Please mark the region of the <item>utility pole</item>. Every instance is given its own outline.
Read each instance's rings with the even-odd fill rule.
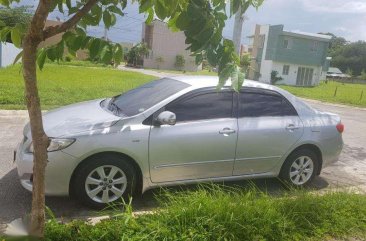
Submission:
[[[235,49],[238,55],[240,55],[241,43],[242,32],[242,28],[244,21],[248,19],[241,10],[241,8],[240,6],[236,14],[235,15],[235,19],[233,33],[233,41]]]

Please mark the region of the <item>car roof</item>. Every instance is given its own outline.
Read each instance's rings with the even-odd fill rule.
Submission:
[[[218,85],[219,81],[219,77],[217,76],[209,76],[199,75],[197,76],[194,75],[190,76],[179,76],[169,77],[169,78],[180,81],[186,83],[190,85],[194,88],[213,87]],[[243,86],[244,87],[252,87],[266,89],[271,90],[280,91],[283,90],[279,88],[272,85],[267,84],[256,81],[245,79]],[[226,83],[225,86],[229,87],[231,86],[231,82],[230,77],[229,79]]]
[[[299,114],[303,116],[313,115],[316,111],[298,98],[287,91],[276,86],[263,83],[256,81],[245,79],[243,86],[244,87],[258,88],[262,89],[275,91],[281,94],[294,105]],[[169,77],[169,78],[186,83],[192,86],[193,89],[208,87],[214,87],[218,85],[219,80],[218,76],[197,76],[191,75],[193,76],[181,76]],[[226,82],[225,86],[230,87],[231,83],[230,79]]]

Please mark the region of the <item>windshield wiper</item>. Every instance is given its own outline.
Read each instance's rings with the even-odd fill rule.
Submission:
[[[113,110],[110,110],[114,112],[115,111],[117,111],[117,115],[118,115],[122,114],[123,110],[115,103],[114,104],[114,100],[113,97],[109,103],[109,106],[113,108]]]

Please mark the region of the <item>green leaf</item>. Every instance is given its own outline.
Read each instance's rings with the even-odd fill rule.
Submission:
[[[4,22],[0,20],[0,27],[5,27],[6,26],[5,22]]]
[[[66,5],[68,9],[71,9],[72,8],[71,1],[72,0],[65,0]]]
[[[94,39],[91,43],[89,49],[89,57],[92,59],[94,59],[97,55],[99,51],[101,43],[101,40],[99,39]]]
[[[46,50],[47,56],[52,62],[56,60],[57,56],[57,55],[56,51],[54,47],[50,47],[52,48],[47,48]]]
[[[190,25],[190,19],[187,13],[188,12],[184,12],[180,14],[176,21],[176,27],[182,30],[187,30]]]
[[[23,50],[19,53],[18,53],[13,62],[13,64],[14,66],[17,62],[18,64],[18,61],[22,58],[23,54]]]
[[[148,11],[152,8],[154,1],[150,0],[141,0],[140,3],[139,9],[139,13],[142,13]]]
[[[119,65],[123,58],[123,50],[121,45],[120,44],[116,44],[114,47],[114,65],[117,66]]]
[[[234,70],[235,66],[231,65],[233,64],[228,64],[223,70],[219,72],[219,83],[217,87],[219,89],[221,89],[224,85],[225,87],[226,82],[229,78]]]
[[[43,47],[39,52],[37,56],[37,64],[39,68],[40,69],[42,70],[44,66],[45,61],[47,56],[46,51]]]
[[[164,20],[167,16],[167,10],[164,4],[164,1],[162,0],[156,0],[156,2],[154,6],[155,12],[159,19]]]
[[[4,42],[8,40],[7,39],[11,31],[12,30],[8,27],[5,27],[1,29],[0,32],[0,41]]]
[[[120,4],[121,4],[122,9],[125,9],[127,5],[127,0],[121,0]]]
[[[216,66],[218,61],[218,57],[212,48],[210,48],[209,50],[208,48],[207,55],[207,59],[210,65],[212,66]]]
[[[107,9],[111,12],[115,13],[121,16],[125,15],[124,14],[121,9],[115,6],[116,5],[112,5],[107,8]]]
[[[11,38],[12,42],[15,46],[19,48],[21,47],[22,39],[22,34],[20,25],[16,25],[15,27],[11,29]]]
[[[102,48],[102,50],[100,54],[101,61],[106,64],[110,64],[111,61],[113,56],[112,49],[110,45],[108,44],[106,45]]]
[[[109,29],[111,25],[111,15],[106,9],[103,13],[103,21],[106,28]]]
[[[0,5],[2,5],[8,7],[9,7],[10,3],[10,1],[8,0],[0,0]]]
[[[153,21],[154,15],[154,11],[151,9],[149,9],[148,14],[148,16],[146,20],[146,23],[149,24]]]
[[[55,47],[55,51],[56,59],[58,60],[62,59],[62,58],[64,54],[64,45],[65,45],[64,41],[60,41]]]
[[[59,12],[64,13],[63,8],[63,1],[59,1],[58,4],[58,8]]]
[[[116,15],[111,13],[111,26],[114,26],[116,23]]]

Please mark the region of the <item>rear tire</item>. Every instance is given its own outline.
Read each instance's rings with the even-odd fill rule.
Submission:
[[[299,149],[290,154],[283,165],[281,170],[280,177],[285,183],[290,185],[294,187],[304,187],[309,185],[313,180],[318,172],[319,168],[319,159],[315,152],[309,149]]]
[[[136,187],[136,173],[133,167],[127,160],[116,154],[110,154],[96,155],[91,157],[86,160],[79,166],[74,174],[70,187],[71,195],[72,196],[82,203],[90,207],[98,209],[104,208],[110,205],[114,205],[122,202],[123,200],[127,202],[134,192]]]

